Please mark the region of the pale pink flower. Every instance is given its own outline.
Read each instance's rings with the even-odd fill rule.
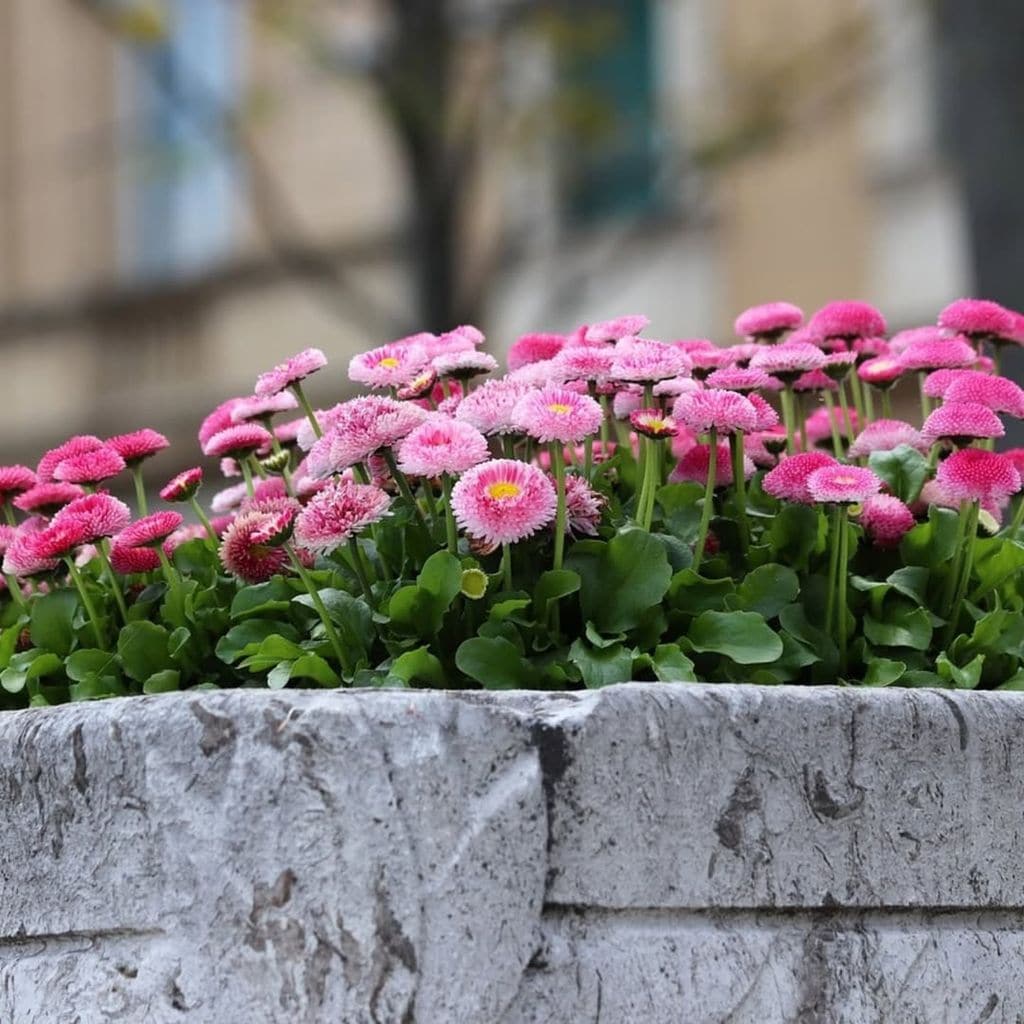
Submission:
[[[12,504],[23,512],[46,516],[51,514],[71,501],[85,494],[83,488],[74,484],[58,482],[41,482],[25,491],[12,500]]]
[[[633,338],[627,338],[615,344],[615,357],[610,370],[610,377],[628,383],[647,383],[684,375],[690,368],[691,363],[687,354],[680,348],[657,341]]]
[[[706,487],[710,466],[710,444],[695,444],[684,453],[669,476],[668,482],[673,483],[694,482]],[[733,485],[733,474],[729,442],[720,442],[716,447],[716,459],[715,488]],[[751,459],[744,455],[744,478],[749,479],[755,471],[755,466]]]
[[[955,380],[978,373],[976,370],[964,369],[938,369],[928,374],[923,380],[923,391],[925,395],[935,398],[944,398],[947,390]]]
[[[840,407],[835,407],[830,415],[829,410],[825,407],[818,407],[806,418],[805,426],[809,447],[817,444],[828,440],[831,436],[831,424],[835,423],[840,435],[844,437],[850,436],[846,420]],[[858,424],[855,410],[850,409],[850,417],[855,430]]]
[[[793,389],[798,392],[833,391],[838,391],[838,383],[823,369],[816,369],[803,374],[794,381],[792,385]]]
[[[777,426],[780,421],[778,412],[762,397],[754,392],[746,396],[757,414],[757,419],[754,430],[760,432],[769,430]]]
[[[947,403],[974,403],[983,405],[997,413],[1009,414],[1017,418],[1024,418],[1024,391],[1013,381],[1005,377],[971,373],[951,381],[943,397]]]
[[[26,491],[37,484],[37,474],[27,466],[15,464],[15,465],[0,466],[0,506],[13,497]]]
[[[533,363],[546,362],[554,358],[567,343],[566,335],[550,333],[534,333],[521,336],[510,348],[507,357],[508,370],[515,371]]]
[[[552,369],[556,375],[556,379],[564,382],[579,380],[595,382],[604,382],[609,378],[611,367],[615,357],[614,349],[610,346],[593,346],[571,345],[565,347],[554,357]]]
[[[433,367],[439,377],[461,380],[465,380],[497,370],[499,365],[496,359],[488,353],[473,350],[462,352],[450,353],[436,357],[433,361]]]
[[[615,342],[639,335],[650,323],[649,318],[643,315],[628,315],[586,326],[583,333],[583,341],[588,344]]]
[[[128,466],[132,467],[151,457],[170,446],[170,441],[162,434],[149,428],[144,428],[131,433],[113,436],[106,441],[106,445],[118,453]]]
[[[405,385],[428,367],[429,359],[426,349],[422,344],[413,342],[387,344],[356,355],[349,361],[348,374],[350,379],[373,388],[397,388]]]
[[[56,512],[51,521],[51,525],[57,527],[69,526],[76,530],[85,543],[93,543],[104,537],[112,537],[128,526],[131,520],[130,508],[122,501],[105,492],[101,492],[76,498]]]
[[[46,452],[41,459],[37,468],[37,478],[40,483],[46,483],[54,480],[53,472],[59,464],[68,458],[104,447],[104,442],[99,438],[92,435],[80,435],[72,437],[57,447]]]
[[[804,504],[813,504],[815,500],[808,487],[808,479],[813,472],[828,467],[844,468],[833,457],[823,452],[817,451],[798,454],[782,459],[776,467],[766,474],[762,482],[763,491],[780,500]]]
[[[212,435],[202,449],[204,455],[216,458],[227,456],[238,459],[243,458],[256,451],[271,447],[272,435],[263,427],[254,423],[242,423],[225,428]]]
[[[858,377],[865,382],[876,387],[883,389],[893,385],[906,372],[906,368],[897,356],[880,356],[866,360],[857,369]]]
[[[634,409],[629,418],[633,429],[639,434],[655,439],[671,438],[677,434],[679,429],[675,421],[658,408]]]
[[[470,536],[491,545],[514,543],[532,535],[554,519],[556,508],[556,490],[543,471],[534,466],[516,460],[500,459],[483,463],[471,469],[456,483],[452,493],[452,510],[459,525]]]
[[[178,547],[185,543],[195,540],[206,540],[208,536],[205,526],[193,523],[184,525],[173,532],[164,543],[163,547],[166,554],[170,557]],[[130,550],[137,551],[150,549],[135,548]]]
[[[598,431],[603,419],[603,412],[600,405],[593,399],[561,385],[549,385],[538,390],[530,391],[519,400],[513,410],[513,421],[517,428],[542,443],[557,442],[565,444],[575,444]]]
[[[986,406],[971,402],[955,403],[947,401],[928,416],[922,427],[921,434],[923,439],[931,444],[941,440],[948,440],[959,446],[964,446],[979,438],[996,438],[1004,436],[1005,430],[999,418]]]
[[[902,538],[915,524],[915,518],[909,507],[892,495],[876,494],[867,498],[862,505],[859,520],[876,547],[888,549],[896,547]]]
[[[679,396],[674,407],[674,415],[696,434],[704,434],[715,428],[719,434],[746,433],[756,429],[759,419],[758,412],[748,398],[735,392],[712,389]]]
[[[307,348],[258,377],[253,391],[256,396],[265,396],[275,394],[301,382],[305,378],[327,365],[327,358],[319,348]]]
[[[751,359],[750,368],[762,370],[784,382],[790,383],[809,371],[823,367],[827,358],[820,348],[808,343],[791,341],[776,346],[763,348]]]
[[[440,415],[430,417],[408,434],[397,447],[398,465],[402,472],[412,476],[432,478],[443,474],[458,475],[490,457],[487,439],[479,430],[467,423]]]
[[[559,379],[553,358],[552,360],[533,362],[510,371],[506,376],[506,380],[511,380],[529,387],[539,388]]]
[[[736,334],[744,337],[761,338],[768,340],[775,340],[785,332],[797,328],[802,324],[804,315],[800,308],[788,302],[772,302],[748,308],[735,319],[734,328]]]
[[[653,394],[658,397],[670,397],[674,398],[680,395],[702,390],[704,385],[690,376],[669,378],[658,382],[653,385]]]
[[[736,365],[736,357],[732,348],[720,348],[712,344],[710,347],[696,347],[692,350],[680,349],[686,352],[690,363],[690,374],[699,380],[707,380],[714,371]],[[674,343],[675,347],[679,347],[679,343]]]
[[[379,521],[387,514],[391,500],[387,493],[373,485],[364,485],[342,480],[332,482],[312,497],[295,520],[295,541],[313,553],[327,555],[371,525]]]
[[[598,530],[606,500],[604,496],[591,488],[584,478],[574,473],[568,473],[565,478],[566,492],[566,533],[575,536],[597,536]]]
[[[644,398],[643,389],[638,386],[627,386],[617,391],[612,401],[612,409],[614,417],[619,420],[628,419],[633,412],[643,407]]]
[[[946,495],[956,501],[998,502],[1018,492],[1021,487],[1021,478],[1012,461],[1003,455],[976,448],[965,448],[955,452],[938,464],[935,479]]]
[[[96,449],[69,456],[57,464],[52,471],[54,479],[61,482],[85,485],[93,485],[116,476],[126,468],[126,462],[113,448],[105,446]]]
[[[836,464],[824,466],[815,470],[808,475],[806,481],[807,491],[815,502],[823,503],[854,504],[862,502],[880,491],[883,481],[870,469],[854,466]]]
[[[749,368],[741,368],[737,366],[726,366],[715,370],[707,376],[705,383],[710,387],[733,391],[745,394],[756,390],[777,391],[781,389],[782,382],[760,369]]]
[[[222,476],[228,479],[237,478],[242,476],[242,472],[241,467],[236,459],[229,457],[222,457],[219,462],[219,466]]]
[[[298,401],[292,393],[287,391],[283,391],[272,395],[264,396],[254,396],[235,400],[230,409],[230,425],[237,424],[252,420],[264,420],[278,413],[294,410],[298,407]]]
[[[210,504],[211,510],[218,515],[224,515],[232,512],[238,508],[248,495],[248,490],[245,482],[222,489],[214,495]]]
[[[963,334],[973,338],[1004,337],[1008,338],[1012,335],[1014,324],[1012,314],[1003,306],[995,302],[969,298],[963,298],[953,302],[942,310],[938,318],[938,326],[955,333]]]
[[[273,433],[280,444],[285,445],[291,445],[297,443],[300,427],[304,425],[310,428],[310,433],[312,434],[311,426],[308,419],[304,416],[302,417],[293,419],[274,426]]]
[[[919,451],[926,453],[930,445],[912,425],[903,421],[891,419],[880,419],[869,423],[850,445],[848,452],[850,458],[866,457],[877,451],[891,451],[901,445],[906,445]]]
[[[455,413],[456,419],[469,424],[485,435],[511,433],[519,429],[513,424],[512,415],[516,403],[531,390],[529,386],[513,379],[506,377],[486,381],[469,394],[459,405]]]
[[[971,345],[961,338],[942,338],[915,340],[899,353],[899,359],[906,370],[920,371],[933,370],[944,368],[962,368],[972,366],[977,358],[977,354]]]
[[[160,491],[160,497],[165,501],[174,503],[187,501],[195,495],[203,481],[203,471],[201,467],[193,467],[178,474],[169,481]]]
[[[874,307],[861,301],[836,301],[827,304],[816,312],[811,318],[808,325],[810,331],[822,340],[837,337],[846,339],[884,335],[887,328],[885,317]]]

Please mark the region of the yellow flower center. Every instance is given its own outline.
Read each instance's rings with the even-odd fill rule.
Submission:
[[[390,369],[399,367],[400,364],[398,359],[394,357],[385,357],[380,360],[379,365]]]
[[[490,497],[496,500],[505,500],[517,497],[521,492],[520,487],[512,482],[504,481],[492,484],[487,487],[487,492]]]
[[[558,415],[567,415],[572,411],[570,406],[563,403],[553,403],[548,405],[548,410]]]

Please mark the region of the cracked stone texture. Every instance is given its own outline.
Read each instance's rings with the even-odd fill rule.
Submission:
[[[232,692],[138,698],[0,717],[0,800],[8,812],[0,839],[0,1022],[99,1022],[513,1024],[777,1022],[969,1022],[1024,1021],[1019,965],[1024,954],[1024,699],[1015,694],[640,684],[581,694]]]

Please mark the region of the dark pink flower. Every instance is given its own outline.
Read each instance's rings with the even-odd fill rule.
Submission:
[[[825,391],[838,391],[838,382],[823,369],[816,369],[803,374],[794,381],[792,386],[795,391],[802,392]]]
[[[932,445],[940,440],[948,440],[963,447],[978,438],[994,438],[1003,437],[1005,430],[999,418],[986,406],[971,402],[955,403],[947,401],[927,417],[921,431],[922,438]]]
[[[803,311],[795,305],[785,302],[771,302],[766,304],[750,307],[736,318],[734,328],[736,335],[754,338],[777,339],[783,332],[799,327],[803,321]]]
[[[784,459],[763,478],[762,485],[764,491],[777,499],[804,504],[813,504],[815,500],[808,487],[808,479],[813,472],[823,468],[842,466],[833,457],[823,452],[808,452],[794,455]]]
[[[507,364],[510,370],[514,371],[530,364],[551,360],[560,352],[567,342],[566,335],[549,333],[535,333],[523,335],[510,347],[507,358]]]
[[[21,511],[48,516],[71,501],[85,494],[83,488],[74,484],[58,482],[41,482],[13,499],[12,504]]]
[[[203,454],[210,457],[219,458],[225,456],[236,458],[243,458],[256,451],[271,447],[272,435],[265,428],[255,423],[242,423],[225,428],[212,435],[203,447]]]
[[[925,395],[935,398],[944,398],[946,392],[951,384],[960,377],[973,375],[979,371],[967,369],[938,369],[928,374],[923,380],[923,391]]]
[[[387,514],[391,498],[377,486],[357,484],[343,480],[333,482],[312,497],[295,520],[295,540],[302,547],[316,554],[329,554]]]
[[[758,412],[748,398],[735,392],[710,389],[679,396],[674,407],[674,415],[697,435],[707,433],[714,428],[721,434],[746,433],[755,430],[759,421]]]
[[[881,490],[882,480],[870,469],[854,466],[836,464],[821,467],[810,473],[807,477],[806,483],[807,491],[815,502],[824,503],[853,504],[860,503]]]
[[[152,572],[160,568],[160,559],[155,549],[148,547],[137,547],[123,546],[115,540],[110,548],[110,563],[115,572],[121,575]]]
[[[128,466],[134,466],[147,459],[170,446],[169,440],[162,434],[149,428],[144,428],[134,432],[109,438],[105,444],[118,453]]]
[[[105,492],[81,496],[72,501],[56,512],[51,521],[51,525],[55,527],[71,526],[81,537],[83,543],[93,543],[104,537],[111,537],[123,530],[131,522],[131,511],[125,503]]]
[[[867,498],[862,505],[859,520],[877,548],[892,548],[897,546],[902,538],[915,524],[915,518],[909,507],[892,495],[876,494]]]
[[[1006,308],[995,302],[969,298],[965,298],[955,301],[943,309],[938,318],[938,325],[947,330],[975,338],[998,337],[1008,337],[1012,335],[1014,324],[1012,315]]]
[[[927,371],[945,368],[962,368],[972,366],[977,358],[977,354],[971,345],[961,338],[942,338],[915,340],[899,353],[899,359],[905,370],[920,371]]]
[[[671,483],[694,482],[706,487],[710,466],[710,444],[696,444],[683,454],[667,479]],[[730,486],[733,482],[733,475],[730,452],[729,442],[722,442],[717,445],[715,483],[716,487]],[[755,466],[748,456],[744,456],[744,477],[749,478],[754,474]]]
[[[195,495],[203,481],[203,471],[201,467],[193,467],[178,474],[169,481],[160,492],[160,497],[165,501],[174,503],[187,501]]]
[[[23,493],[35,485],[37,481],[36,473],[28,467],[16,464],[14,465],[0,466],[0,506],[13,496]]]
[[[1024,391],[1013,381],[1004,377],[978,373],[972,373],[957,378],[950,382],[943,397],[947,403],[973,403],[983,405],[995,412],[1008,414],[1018,418],[1024,418]]]
[[[900,331],[893,335],[889,341],[890,354],[898,355],[913,345],[924,342],[929,343],[948,339],[948,335],[941,329],[935,326],[928,325],[919,327],[911,328]]]
[[[831,426],[834,422],[841,437],[850,437],[850,432],[841,408],[835,407],[830,414],[829,410],[825,407],[818,407],[806,418],[805,427],[809,446],[813,446],[831,439]],[[855,410],[850,409],[850,418],[856,430],[857,418]]]
[[[28,521],[17,528],[14,537],[9,540],[4,554],[2,568],[4,573],[13,575],[20,578],[26,578],[54,571],[59,566],[59,557],[52,553],[53,544],[50,538],[39,539],[46,529],[37,521]]]
[[[235,407],[247,399],[236,397],[225,400],[205,417],[201,424],[197,434],[200,448],[204,449],[206,444],[213,435],[235,424],[232,415]]]
[[[67,458],[95,450],[104,447],[104,442],[99,438],[92,435],[78,435],[70,438],[62,444],[44,454],[37,467],[37,476],[40,483],[50,482],[54,480],[53,472],[57,466]]]
[[[757,413],[757,420],[755,426],[755,431],[761,432],[769,430],[777,426],[780,421],[778,411],[759,395],[753,393],[746,396]]]
[[[938,464],[935,479],[946,495],[956,501],[998,502],[1018,492],[1021,487],[1021,478],[1011,459],[1003,455],[977,448],[965,448],[955,452]]]
[[[316,348],[307,348],[258,377],[254,390],[254,394],[261,397],[278,393],[300,382],[313,373],[327,365],[327,359],[323,352]]]
[[[93,485],[116,476],[126,468],[126,461],[111,447],[104,446],[92,450],[69,456],[57,464],[53,471],[54,480],[66,483],[86,485]]]
[[[116,540],[121,547],[151,547],[160,545],[168,536],[181,526],[184,518],[177,512],[168,510],[154,513],[141,518],[130,524],[118,533]]]
[[[257,537],[264,536],[269,514],[255,510],[238,514],[224,531],[219,551],[221,562],[229,573],[249,584],[264,582],[285,571],[289,564],[289,555],[282,546],[273,546],[261,541]]]
[[[846,339],[884,335],[887,329],[885,318],[875,307],[861,301],[837,301],[829,303],[817,311],[810,319],[809,328],[818,338],[825,339],[838,337]]]

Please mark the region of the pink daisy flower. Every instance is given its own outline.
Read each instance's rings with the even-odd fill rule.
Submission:
[[[922,342],[932,342],[938,340],[948,340],[948,335],[938,327],[926,325],[920,327],[910,328],[898,332],[889,339],[890,354],[898,355],[913,345]]]
[[[297,543],[312,552],[323,555],[330,553],[374,523],[378,522],[387,514],[391,500],[387,493],[372,485],[363,485],[344,481],[335,481],[312,497],[295,520],[295,538]]]
[[[12,497],[27,491],[37,483],[36,473],[28,467],[16,464],[14,465],[0,466],[0,506]]]
[[[499,365],[494,357],[484,352],[470,350],[470,351],[451,353],[436,357],[433,361],[433,366],[439,377],[461,380],[467,380],[480,375],[496,371]]]
[[[276,425],[273,429],[273,434],[282,445],[289,445],[296,444],[298,439],[299,430],[302,425],[309,426],[311,435],[312,430],[307,417],[303,417],[290,420],[284,423]]]
[[[643,315],[628,315],[586,326],[583,333],[583,341],[588,344],[615,342],[639,335],[650,323],[649,318]]]
[[[437,372],[432,366],[426,368],[397,389],[396,394],[397,398],[404,401],[421,399],[430,394],[437,383]]]
[[[754,430],[760,432],[769,430],[777,426],[780,422],[779,413],[766,400],[759,395],[753,393],[746,396],[748,400],[754,408],[757,415],[757,419]],[[784,429],[782,435],[785,440]]]
[[[639,434],[656,439],[670,438],[678,433],[678,426],[673,419],[657,408],[652,409],[636,409],[630,415],[630,422],[634,430]]]
[[[110,563],[115,572],[121,575],[141,574],[157,570],[160,566],[159,556],[154,548],[122,546],[115,540],[111,546],[110,553]]]
[[[518,430],[513,422],[512,415],[516,403],[531,390],[529,386],[513,379],[506,377],[486,381],[467,396],[459,405],[455,414],[456,418],[472,426],[485,435],[509,433]]]
[[[160,491],[160,496],[164,501],[174,503],[187,501],[196,494],[203,480],[203,471],[201,467],[194,467],[185,470],[173,477]]]
[[[172,533],[182,525],[183,517],[177,512],[168,510],[150,514],[131,523],[118,533],[116,540],[121,547],[151,547],[158,546]]]
[[[1013,333],[1014,323],[1012,315],[1006,308],[995,302],[969,298],[964,298],[953,302],[942,310],[938,318],[938,325],[947,330],[974,338],[1008,337]]]
[[[903,536],[915,525],[915,518],[909,507],[894,496],[883,494],[874,494],[863,501],[859,520],[876,547],[887,549],[897,547]]]
[[[109,494],[101,492],[85,495],[72,501],[56,512],[50,524],[55,527],[70,527],[78,532],[85,543],[93,543],[102,538],[114,536],[127,527],[131,520],[130,508],[123,502]]]
[[[947,390],[953,382],[961,377],[973,375],[979,371],[965,369],[941,369],[930,372],[923,380],[923,393],[932,398],[944,398]]]
[[[518,429],[542,443],[555,442],[574,444],[597,432],[603,419],[603,412],[600,405],[592,398],[560,385],[549,385],[541,389],[530,391],[519,400],[513,410],[513,421]]]
[[[644,396],[642,388],[638,386],[628,386],[617,391],[613,399],[612,408],[614,417],[619,420],[628,419],[633,412],[643,407]]]
[[[356,355],[350,361],[348,369],[349,379],[373,388],[398,388],[406,384],[428,367],[429,357],[423,345],[413,342],[387,344]]]
[[[197,436],[201,450],[213,435],[233,425],[232,413],[236,405],[246,399],[239,397],[226,399],[205,417],[201,424]]]
[[[764,477],[762,484],[763,490],[768,494],[778,499],[803,504],[813,504],[815,500],[808,487],[808,480],[811,474],[821,469],[830,467],[843,468],[833,457],[823,452],[808,452],[794,455],[784,459]]]
[[[219,490],[213,497],[210,504],[211,510],[218,515],[224,515],[232,512],[239,507],[249,494],[245,482]]]
[[[745,453],[752,461],[756,467],[769,469],[775,466],[778,460],[778,454],[786,447],[786,437],[784,431],[780,434],[773,432],[753,432],[745,437]],[[772,442],[777,441],[779,446],[773,444],[770,450],[765,441],[770,438]]]
[[[809,474],[806,481],[807,491],[815,502],[823,503],[852,504],[860,503],[881,490],[882,480],[870,469],[846,465],[836,464],[819,468]]]
[[[590,487],[584,478],[574,473],[568,473],[565,478],[566,488],[566,533],[572,536],[597,536],[602,513],[606,503],[605,497]]]
[[[126,461],[112,448],[103,446],[94,450],[72,455],[59,462],[53,470],[53,476],[55,480],[66,483],[86,485],[93,485],[116,476],[126,468]]]
[[[653,395],[661,397],[676,397],[680,395],[702,390],[705,385],[691,377],[673,377],[658,382],[653,385]],[[603,390],[600,386],[599,392]],[[613,389],[611,393],[615,394]]]
[[[629,338],[615,343],[615,356],[609,373],[614,379],[629,383],[647,383],[684,375],[690,368],[690,359],[682,349],[658,341]]]
[[[59,558],[51,553],[52,544],[47,540],[38,540],[45,529],[36,524],[25,523],[17,529],[14,536],[9,542],[4,554],[2,568],[4,573],[24,579],[56,570],[59,565]]]
[[[890,419],[880,419],[869,423],[850,445],[848,452],[850,458],[866,457],[877,451],[891,451],[901,445],[905,445],[926,453],[930,445],[912,425],[903,421]]]
[[[758,412],[748,398],[735,392],[710,389],[680,396],[675,403],[674,415],[698,435],[707,433],[713,428],[720,434],[745,433],[756,430],[759,419]]]
[[[706,487],[710,465],[710,444],[696,444],[684,453],[668,477],[668,483],[694,482]],[[722,442],[717,445],[717,460],[714,486],[718,488],[732,485],[734,479],[728,442]],[[755,466],[751,459],[744,455],[744,478],[749,479],[755,471]]]
[[[256,451],[270,447],[272,439],[271,433],[263,427],[254,423],[240,423],[226,428],[212,435],[202,448],[203,454],[209,457],[219,458],[225,456],[236,458],[243,458]]]
[[[1021,478],[1012,461],[1003,455],[976,448],[965,448],[955,452],[940,463],[937,469],[935,480],[949,498],[958,501],[1000,502],[1018,492],[1021,487]]]
[[[265,420],[276,414],[293,410],[298,407],[298,402],[294,395],[289,392],[285,391],[273,395],[263,396],[254,396],[235,400],[230,410],[230,425],[236,425],[251,420]]]
[[[533,363],[546,362],[554,358],[567,343],[566,335],[550,333],[534,333],[521,336],[510,347],[507,357],[507,364],[510,370],[514,371]]]
[[[78,435],[70,438],[62,444],[44,454],[37,467],[37,478],[40,483],[50,482],[54,480],[53,472],[58,465],[68,458],[104,447],[104,441],[92,435]]]
[[[708,348],[697,348],[686,353],[690,363],[690,374],[698,380],[707,380],[714,371],[727,367],[734,366],[736,362],[735,354],[732,349],[722,348],[713,345]]]
[[[972,346],[961,338],[949,338],[943,337],[930,340],[918,340],[909,345],[899,353],[899,359],[906,370],[919,371],[971,367],[978,357]]]
[[[128,466],[132,467],[153,456],[170,446],[170,441],[162,434],[149,428],[144,428],[131,433],[113,436],[107,440],[106,445],[118,453]]]
[[[59,482],[41,482],[13,499],[12,504],[21,511],[44,516],[48,516],[71,501],[85,494],[83,488],[74,484]]]
[[[710,387],[717,388],[746,394],[755,390],[774,391],[781,390],[782,382],[771,376],[763,370],[751,368],[740,368],[736,366],[726,366],[715,370],[706,377],[706,384]]]
[[[596,382],[603,382],[608,379],[615,356],[614,349],[610,346],[593,346],[571,345],[562,349],[553,359],[553,369],[557,379],[564,382],[578,380]]]
[[[445,474],[458,475],[475,465],[488,459],[490,453],[487,440],[483,434],[469,423],[439,415],[430,417],[406,436],[397,448],[398,464],[402,472],[412,476],[432,478]]]
[[[164,543],[163,547],[166,554],[171,557],[176,549],[183,544],[195,540],[206,540],[208,536],[205,526],[199,524],[185,524],[170,535]],[[130,549],[136,551],[150,549]]]
[[[1024,474],[1024,448],[1016,448],[1005,450],[1002,454],[1012,462],[1014,466],[1020,473]]]
[[[880,356],[867,360],[858,366],[857,373],[859,378],[869,384],[882,389],[889,387],[896,383],[907,369],[896,356]]]
[[[792,387],[797,392],[838,391],[838,384],[824,369],[816,369],[803,374],[794,381]]]
[[[516,460],[500,459],[483,463],[470,470],[456,483],[452,493],[452,510],[459,525],[470,536],[491,545],[514,543],[527,538],[553,521],[556,509],[556,490],[544,472],[536,467]]]
[[[759,369],[787,383],[791,383],[807,372],[821,368],[825,363],[827,356],[817,347],[808,343],[790,341],[776,346],[762,349],[751,359],[750,368]]]
[[[441,345],[446,346],[446,351],[464,350],[467,345],[475,347],[482,345],[486,339],[484,332],[474,325],[464,324],[456,327],[449,331],[442,334],[438,340]],[[430,354],[433,359],[442,352],[435,351]]]
[[[224,531],[219,550],[220,560],[228,573],[249,584],[265,582],[274,576],[285,572],[290,561],[287,551],[281,546],[270,545],[258,538],[265,537],[267,522],[271,517],[268,513],[254,510],[240,513]]]
[[[805,427],[809,446],[828,441],[831,437],[831,423],[835,422],[840,436],[849,438],[850,432],[841,408],[835,407],[831,413],[824,407],[818,407],[806,418]],[[856,412],[851,409],[849,415],[855,430],[857,426],[857,419]]]
[[[933,444],[940,440],[947,440],[962,447],[979,438],[996,438],[1004,436],[1005,430],[999,418],[988,407],[975,403],[953,403],[947,401],[927,417],[921,431],[922,438],[929,444]]]
[[[865,337],[854,339],[850,345],[859,362],[863,362],[869,359],[890,356],[894,354],[888,341],[881,337]]]
[[[254,394],[261,397],[275,394],[301,382],[305,378],[327,365],[327,358],[319,348],[308,348],[298,353],[257,378]]]
[[[220,459],[219,466],[222,476],[228,479],[236,478],[242,476],[241,468],[239,464],[234,458],[225,457]]]
[[[777,340],[784,332],[797,328],[802,324],[804,315],[800,308],[788,302],[772,302],[748,308],[735,319],[734,328],[736,334],[745,337],[757,338],[772,341]]]
[[[861,301],[835,301],[827,304],[816,312],[811,318],[808,326],[811,332],[821,339],[838,338],[846,339],[884,335],[887,329],[885,318],[875,307]]]
[[[973,403],[982,405],[998,413],[1008,414],[1018,418],[1024,418],[1024,391],[1013,381],[1005,377],[971,373],[952,380],[943,396],[947,403]]]

